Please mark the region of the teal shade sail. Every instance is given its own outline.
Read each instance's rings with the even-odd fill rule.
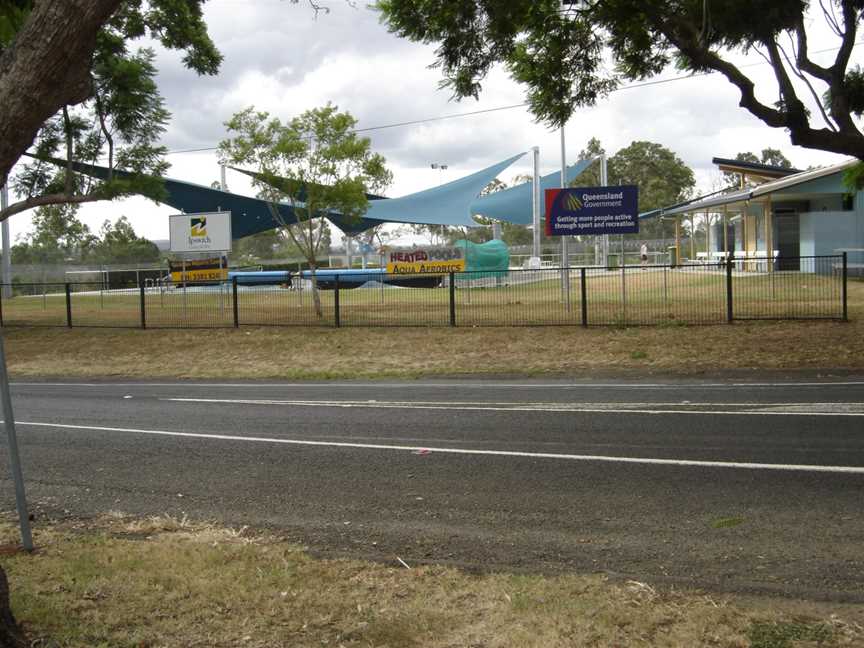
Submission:
[[[471,217],[471,205],[480,193],[498,174],[525,154],[521,153],[496,164],[464,177],[439,186],[394,199],[371,195],[367,212],[362,218],[349,218],[337,212],[329,212],[320,214],[349,235],[356,234],[383,223],[403,223],[473,227],[478,225]],[[231,211],[232,237],[237,239],[280,227],[267,201],[171,178],[162,178],[167,195],[160,201],[186,213]],[[72,168],[83,174],[107,180],[109,170],[105,167],[75,162]],[[282,220],[289,224],[298,222],[297,212],[288,204],[282,203],[275,206]],[[67,165],[65,160],[50,158],[50,162],[62,166]],[[115,170],[113,175],[120,177],[132,175],[127,172]],[[237,170],[255,177],[255,172]]]
[[[532,190],[530,181],[507,189],[476,198],[470,205],[470,214],[521,225],[531,225],[533,221],[532,208]],[[559,171],[540,177],[540,184],[541,193],[540,200],[540,208],[541,218],[545,217],[545,201],[542,193],[547,189],[560,188],[561,173]],[[593,161],[593,159],[582,160],[567,168],[567,180],[568,184],[584,172]]]

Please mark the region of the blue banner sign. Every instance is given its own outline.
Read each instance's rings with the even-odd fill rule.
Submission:
[[[621,234],[638,232],[638,187],[634,185],[617,186],[547,189],[545,193],[546,211],[546,222],[545,229],[547,236]]]

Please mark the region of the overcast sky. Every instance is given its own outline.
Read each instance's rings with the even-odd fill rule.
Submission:
[[[284,119],[330,101],[357,117],[359,129],[514,105],[524,102],[524,90],[499,69],[487,79],[480,100],[451,101],[449,92],[438,89],[440,71],[428,68],[434,61],[434,48],[398,39],[379,24],[378,15],[359,1],[356,8],[340,0],[322,0],[332,11],[317,17],[303,0],[298,5],[285,0],[211,0],[204,6],[210,34],[226,58],[218,78],[198,77],[183,67],[176,53],[158,52],[159,85],[173,117],[163,142],[172,151],[213,147],[226,136],[223,124],[234,112],[252,104]],[[578,111],[565,130],[570,163],[592,135],[599,138],[610,155],[635,140],[656,141],[676,152],[696,173],[700,190],[710,190],[718,177],[711,164],[712,156],[732,157],[740,151],[780,148],[797,168],[833,163],[841,157],[792,146],[783,130],[769,128],[737,106],[738,92],[717,75],[620,90],[591,108]],[[517,108],[368,132],[373,148],[386,157],[395,179],[386,195],[399,196],[466,175],[536,145],[540,147],[543,173],[560,168],[559,134],[535,122],[525,108]],[[129,217],[138,233],[152,239],[168,239],[168,215],[176,210],[141,199],[82,206],[79,215],[95,232],[106,218]],[[171,153],[168,176],[208,185],[220,177],[215,152]],[[762,100],[777,101],[770,68],[755,54],[735,57],[756,82]],[[837,42],[814,13],[811,32],[810,51],[836,47]],[[251,188],[241,175],[229,171],[228,183],[230,190],[251,195]],[[31,226],[29,212],[11,218],[13,239]],[[530,155],[502,175],[502,181],[530,171]],[[825,63],[834,55],[833,50],[813,57]],[[447,164],[446,172],[430,169],[431,163]],[[861,46],[853,54],[853,62],[861,62]],[[679,76],[672,69],[659,78]]]

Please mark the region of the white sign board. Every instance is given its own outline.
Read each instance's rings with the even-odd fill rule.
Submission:
[[[170,235],[170,251],[175,252],[223,252],[231,250],[231,212],[214,212],[210,213],[169,215]]]

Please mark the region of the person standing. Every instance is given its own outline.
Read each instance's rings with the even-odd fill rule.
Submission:
[[[646,267],[648,262],[648,251],[647,244],[643,242],[640,249],[640,256],[641,264],[643,271]]]

